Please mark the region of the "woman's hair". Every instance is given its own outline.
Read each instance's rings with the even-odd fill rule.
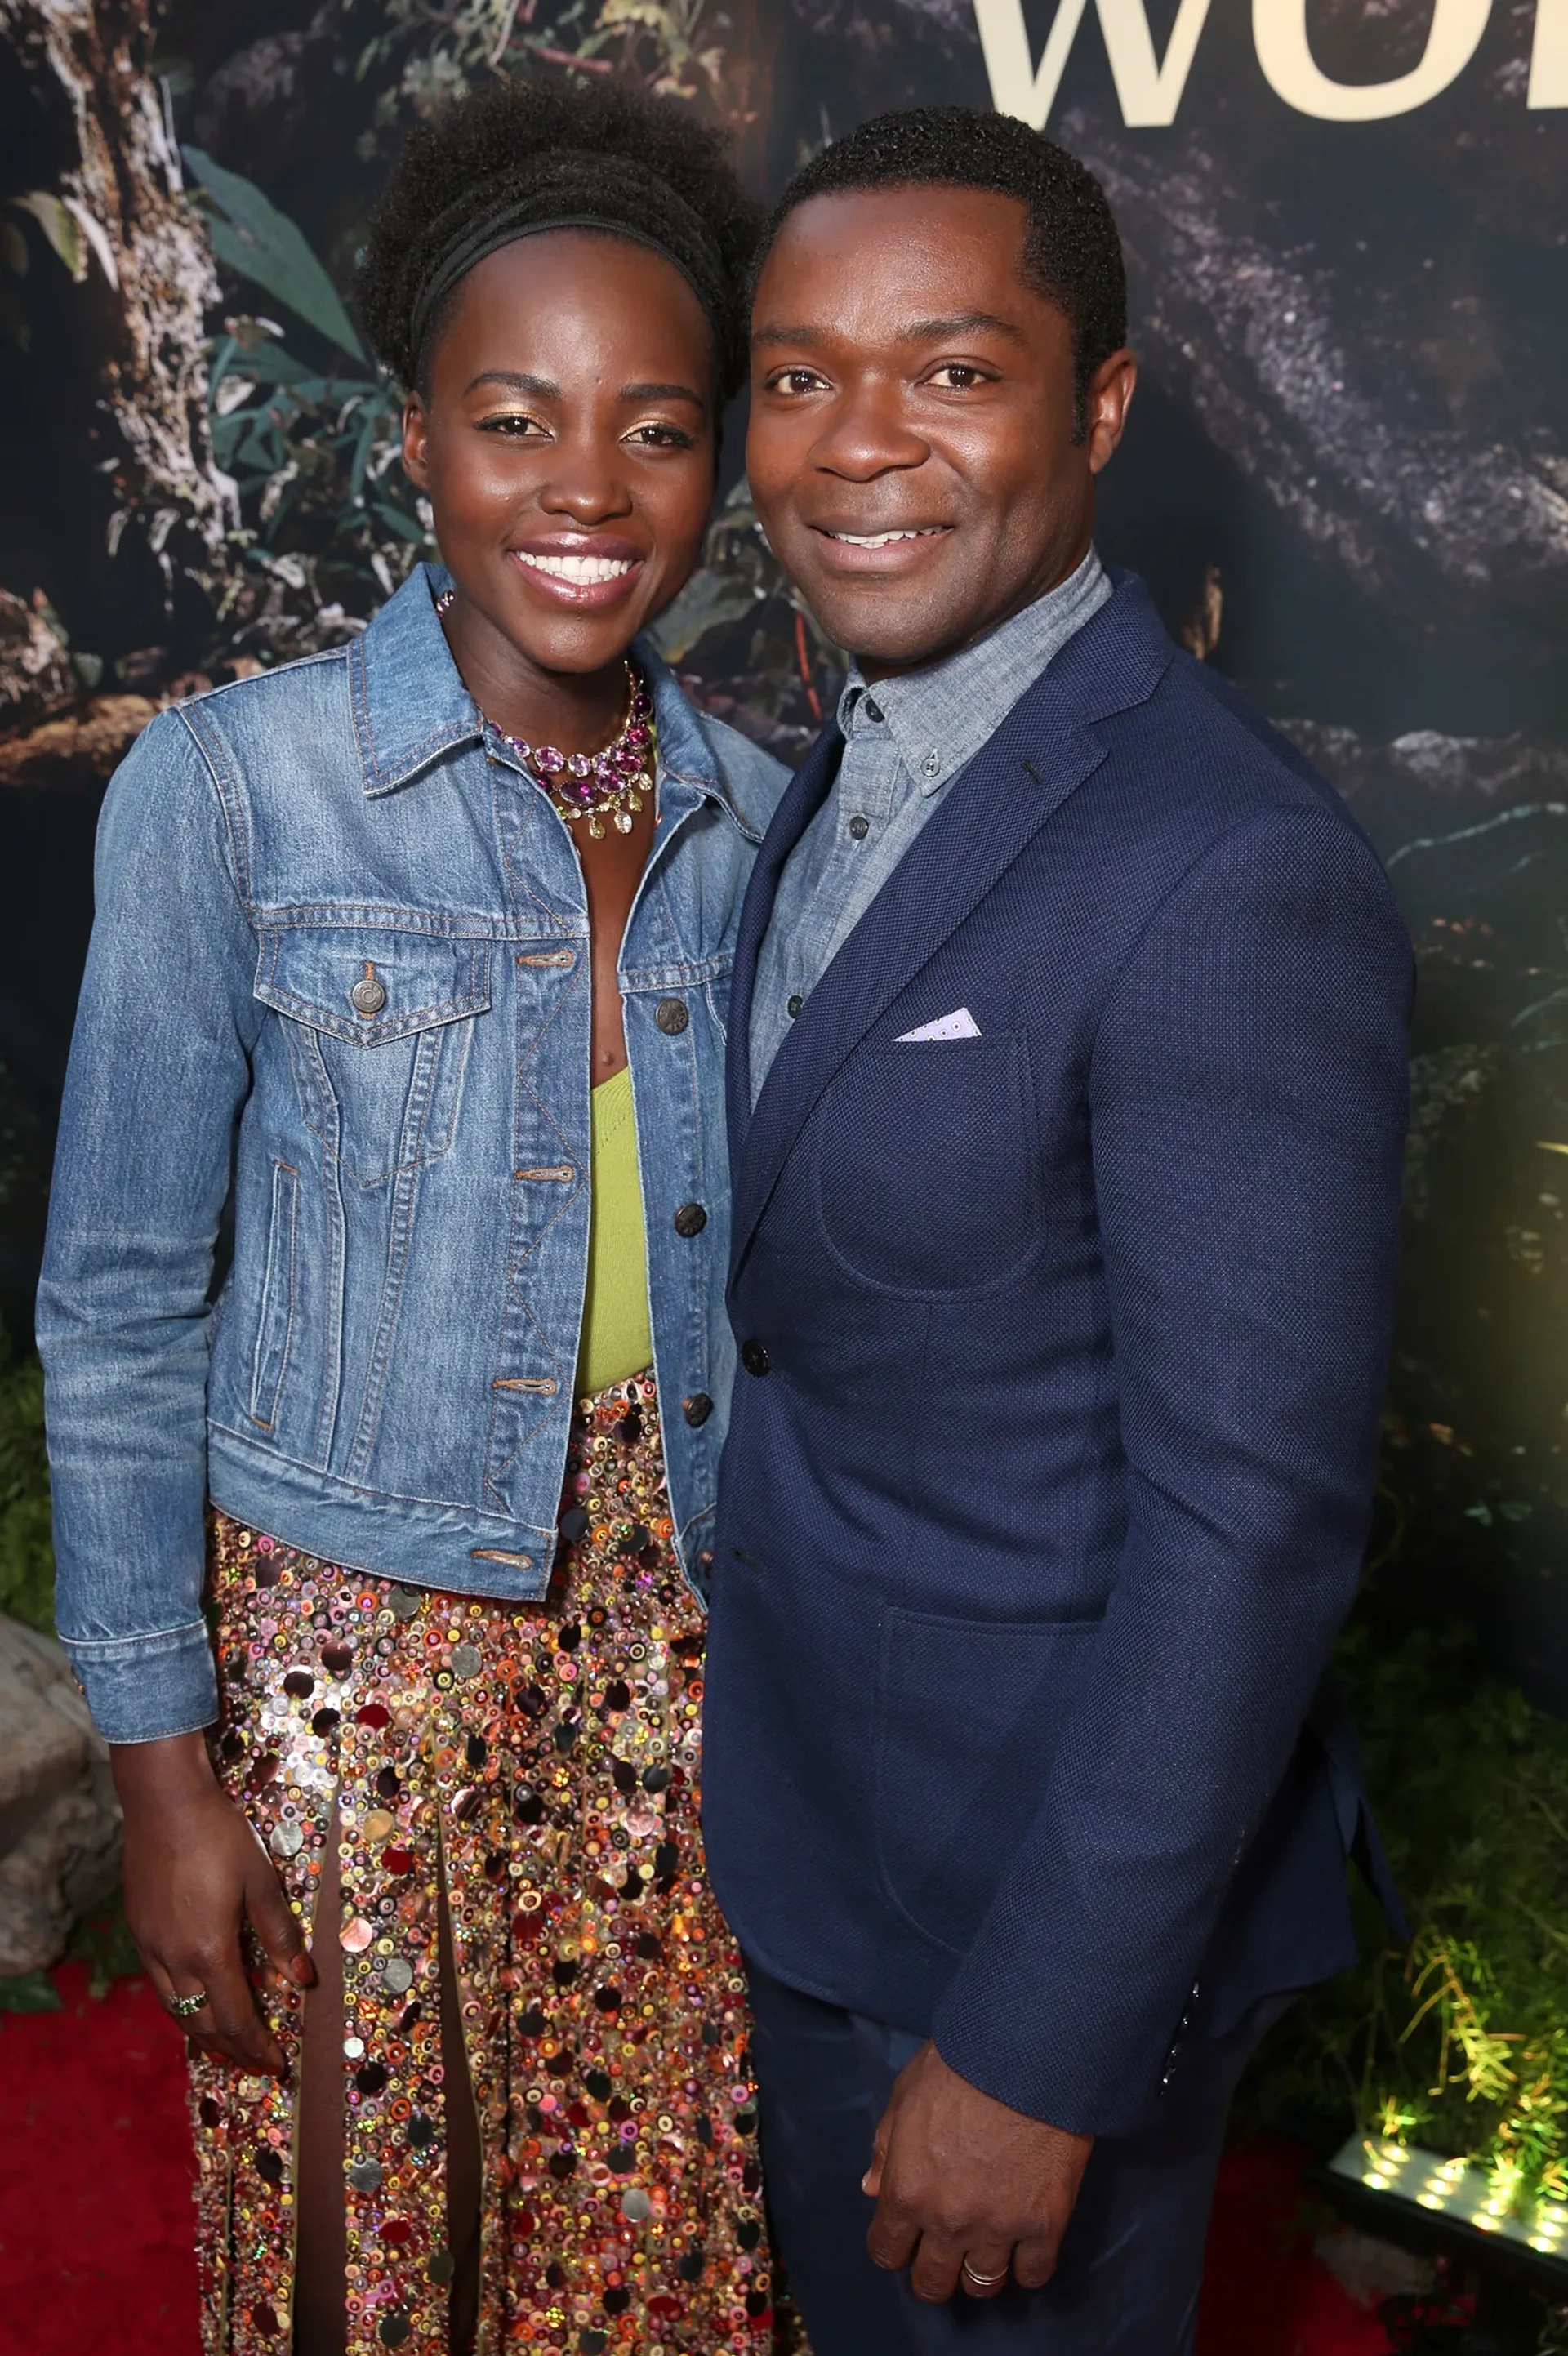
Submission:
[[[371,219],[357,285],[359,313],[376,355],[403,386],[427,390],[428,358],[452,293],[477,262],[514,238],[557,227],[597,229],[628,237],[665,255],[691,284],[713,327],[721,393],[729,398],[744,378],[746,351],[746,282],[762,217],[729,163],[724,135],[700,123],[681,101],[655,98],[613,80],[585,85],[503,80],[453,102],[406,138]]]

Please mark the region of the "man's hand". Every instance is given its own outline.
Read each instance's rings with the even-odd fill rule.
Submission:
[[[132,1746],[112,1745],[112,1764],[125,1818],[124,1878],[126,1921],[161,2001],[205,1994],[206,2003],[183,2025],[194,2044],[245,2072],[283,2076],[285,2055],[261,2018],[245,1968],[240,1933],[247,1922],[276,1971],[302,1988],[315,1984],[316,1972],[271,1859],[246,1819],[220,1790],[209,1765],[203,1737],[199,1733]]]
[[[916,2295],[935,2304],[949,2300],[961,2282],[970,2297],[994,2297],[1011,2275],[1023,2287],[1038,2287],[1050,2279],[1093,2141],[1023,2115],[980,2091],[950,2069],[929,2040],[899,2074],[879,2127],[864,2188],[879,2204],[867,2235],[875,2263],[892,2271],[909,2265]]]

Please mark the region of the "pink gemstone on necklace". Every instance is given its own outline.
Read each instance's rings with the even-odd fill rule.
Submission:
[[[573,777],[583,778],[592,775],[593,763],[588,756],[579,754],[567,757],[566,767],[568,772]]]
[[[556,776],[565,767],[564,756],[554,746],[543,745],[535,748],[532,756],[532,765],[536,772],[542,776]]]

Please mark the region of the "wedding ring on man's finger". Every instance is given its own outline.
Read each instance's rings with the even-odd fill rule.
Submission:
[[[209,2000],[206,1991],[199,1991],[184,1996],[171,1995],[166,2003],[166,2008],[173,2017],[182,2021],[193,2019],[204,2008]]]
[[[998,2288],[1006,2282],[1011,2268],[1005,2266],[999,2272],[988,2275],[980,2272],[966,2259],[962,2262],[961,2274],[965,2283],[976,2289],[988,2292]]]

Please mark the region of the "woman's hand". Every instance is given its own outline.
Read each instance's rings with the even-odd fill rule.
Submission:
[[[201,1993],[207,2000],[183,2025],[199,2049],[255,2074],[285,2075],[285,2054],[261,2018],[242,1955],[241,1932],[247,1921],[275,1969],[300,1988],[314,1985],[317,1974],[271,1860],[251,1826],[217,1784],[200,1732],[133,1745],[112,1745],[112,1765],[124,1815],[124,1890],[127,1923],[163,2004]]]

